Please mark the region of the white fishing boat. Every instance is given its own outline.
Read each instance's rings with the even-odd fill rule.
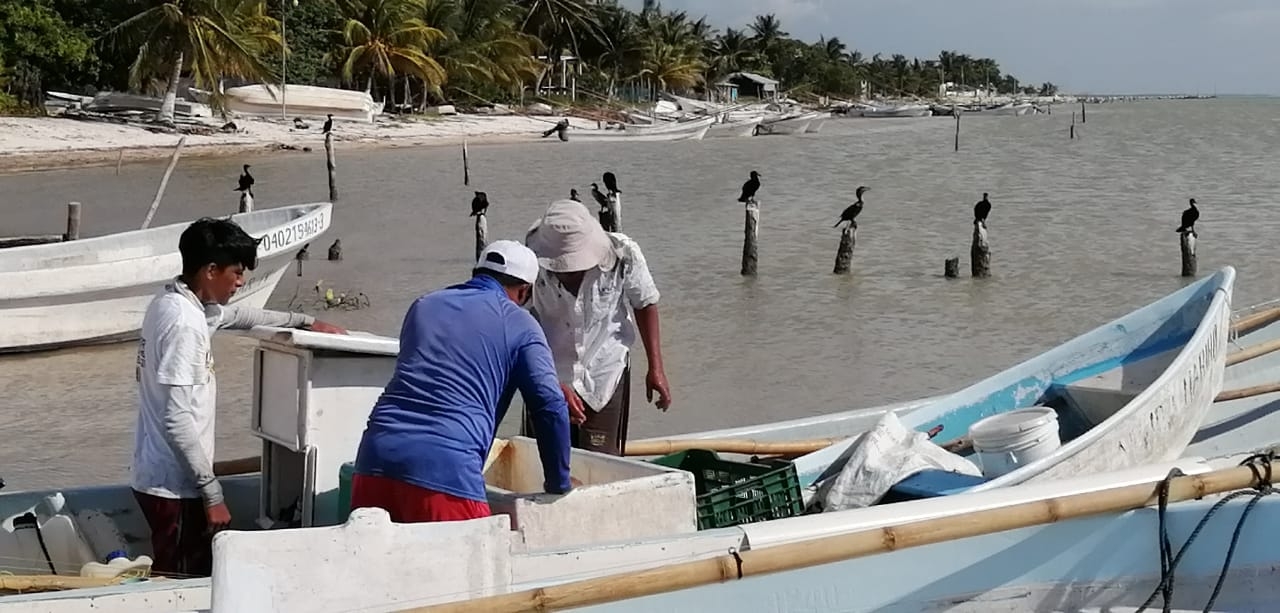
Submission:
[[[983,111],[986,114],[997,116],[1020,116],[1032,114],[1036,111],[1034,104],[1030,103],[1011,103],[1013,102],[987,109]]]
[[[282,109],[282,101],[289,117],[324,118],[331,113],[335,119],[369,122],[383,112],[385,104],[375,101],[368,92],[304,85],[287,85],[282,99],[279,86],[272,84],[256,84],[225,89],[226,109],[235,115],[279,117]]]
[[[917,104],[904,104],[900,105],[884,106],[862,107],[861,116],[867,118],[904,118],[927,117],[932,115],[932,110],[930,105]]]
[[[124,340],[135,338],[147,306],[159,288],[182,271],[177,239],[190,222],[71,241],[12,248],[0,251],[0,352],[19,352]],[[259,247],[260,265],[249,281],[234,297],[234,303],[263,307],[295,255],[304,244],[323,235],[331,223],[331,203],[318,203],[267,209],[232,216],[249,234],[263,239]]]
[[[806,132],[811,124],[817,119],[817,114],[811,113],[803,113],[799,114],[785,115],[778,118],[766,119],[760,124],[757,133],[761,135],[787,135],[802,134]]]
[[[715,122],[714,116],[684,122],[670,122],[658,123],[651,126],[623,125],[601,129],[571,127],[567,132],[569,141],[587,141],[591,142],[614,141],[647,142],[694,140],[702,140]]]
[[[758,116],[753,118],[741,121],[723,121],[715,123],[710,127],[704,138],[749,137],[755,135],[757,128],[763,120],[763,117]]]
[[[831,117],[831,112],[822,112],[815,113],[816,116],[810,124],[806,128],[805,132],[811,134],[820,132],[822,128]]]
[[[575,451],[573,471],[585,486],[569,496],[516,495],[530,504],[511,506],[512,492],[537,491],[538,461],[534,441],[516,438],[490,455],[501,458],[509,447],[519,452],[488,472],[494,508],[514,508],[513,516],[432,526],[394,525],[361,514],[344,527],[261,531],[262,525],[331,525],[342,521],[340,465],[351,460],[367,410],[381,390],[399,349],[394,339],[368,336],[334,337],[299,331],[259,330],[252,431],[263,440],[266,473],[222,479],[237,530],[217,537],[214,579],[146,582],[51,594],[0,598],[0,611],[76,611],[87,602],[112,602],[129,611],[178,611],[213,606],[214,611],[255,610],[254,599],[278,594],[271,610],[294,611],[323,599],[361,598],[362,606],[383,610],[562,583],[587,574],[662,566],[672,562],[785,543],[913,518],[938,517],[1159,478],[1175,464],[1189,473],[1208,469],[1200,457],[1161,463],[1069,481],[1052,481],[961,496],[946,496],[695,532],[690,484],[647,462]],[[1229,301],[1233,272],[1226,269],[1133,314],[1046,354],[1065,360],[1055,376],[1078,383],[1118,368],[1142,390],[1129,403],[1168,402],[1193,415],[1201,411],[1192,403],[1164,397],[1164,389],[1191,400],[1223,376],[1218,358],[1228,335],[1220,316]],[[52,553],[42,554],[36,534],[11,527],[7,546],[0,530],[0,559],[27,559],[27,566],[5,571],[32,574],[49,564],[69,572],[118,548],[135,555],[147,552],[145,528],[126,485],[0,493],[0,518],[35,513]],[[1028,402],[1043,391],[1042,356],[968,390],[876,411],[900,410],[903,423],[933,424],[941,406],[956,408],[946,419],[958,420],[977,399],[1002,395],[991,388],[1012,382],[1033,386]],[[1221,401],[1187,453],[1206,445],[1227,445],[1267,433],[1255,426],[1276,393]],[[1264,351],[1280,333],[1279,316],[1247,329],[1240,342],[1259,357],[1232,364],[1224,378],[1232,381],[1280,374],[1280,354]],[[821,436],[853,435],[868,428],[848,414],[830,415]],[[817,429],[820,420],[757,427],[755,437]],[[459,563],[446,568],[409,558],[425,547]],[[1169,436],[1164,416],[1145,431],[1152,440]],[[803,593],[781,593],[780,606],[794,606]],[[1151,381],[1145,372],[1164,359],[1163,374]],[[690,435],[715,438],[751,429]],[[1199,368],[1201,384],[1181,376]],[[618,509],[641,505],[647,513],[631,514]],[[1146,447],[1177,447],[1177,439]],[[324,579],[344,575],[345,583]],[[592,521],[592,512],[610,519]],[[978,405],[1003,404],[993,398]]]

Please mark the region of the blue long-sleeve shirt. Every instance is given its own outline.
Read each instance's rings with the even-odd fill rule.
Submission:
[[[486,501],[482,469],[499,424],[518,388],[536,427],[537,441],[545,479],[545,492],[561,494],[570,490],[570,450],[568,411],[545,335],[532,316],[512,302],[496,280],[479,274],[465,283],[434,291],[414,301],[403,322],[395,372],[371,413],[356,457],[356,473],[386,477],[470,500]]]

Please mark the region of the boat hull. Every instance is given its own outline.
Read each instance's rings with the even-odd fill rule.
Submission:
[[[335,119],[368,122],[384,111],[384,104],[377,102],[366,92],[302,85],[289,85],[285,88],[283,101],[277,85],[250,85],[227,89],[225,93],[227,110],[236,115],[279,117],[282,107],[282,102],[290,117],[326,118],[331,113]]]
[[[624,129],[570,129],[567,134],[570,142],[577,140],[595,142],[615,141],[646,142],[680,141],[685,140],[702,140],[714,123],[715,118],[707,118],[684,124],[675,124],[648,126],[631,126]]]
[[[797,117],[768,122],[760,123],[758,134],[781,135],[804,134],[816,118],[807,115]]]
[[[25,257],[35,269],[0,271],[0,325],[0,353],[28,352],[136,339],[146,309],[155,294],[181,270],[181,257],[177,250],[177,237],[188,224],[184,223],[149,230],[97,237],[79,241],[5,250],[4,256]],[[331,224],[331,204],[325,203],[272,209],[232,216],[252,235],[265,238],[259,246],[259,266],[230,303],[260,308],[265,305],[296,254],[305,244],[321,237]],[[131,248],[142,256],[90,262],[94,248],[128,253]],[[38,263],[55,264],[60,250],[76,249],[79,265],[39,268]],[[151,249],[147,241],[166,241]]]
[[[754,135],[763,118],[758,117],[747,121],[717,123],[711,126],[704,138],[750,137]]]

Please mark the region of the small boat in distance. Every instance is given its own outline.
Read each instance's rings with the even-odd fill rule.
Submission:
[[[681,122],[661,122],[650,126],[626,125],[616,128],[595,129],[571,127],[567,133],[569,141],[588,141],[592,142],[615,141],[643,142],[693,140],[702,140],[715,122],[715,117],[704,118]]]
[[[136,338],[146,309],[157,290],[182,271],[177,239],[190,222],[175,224],[72,241],[11,248],[0,251],[0,353],[45,350],[77,345],[117,342]],[[243,288],[237,292],[231,303],[261,307],[266,303],[295,255],[305,244],[322,236],[331,225],[332,205],[326,202],[267,209],[230,216],[250,234],[262,239],[259,245],[259,265]]]
[[[227,88],[224,93],[227,110],[237,115],[279,117],[283,105],[290,117],[324,118],[331,113],[335,119],[369,122],[383,112],[385,103],[376,102],[368,92],[304,85],[286,85],[282,99],[278,84],[258,84]]]

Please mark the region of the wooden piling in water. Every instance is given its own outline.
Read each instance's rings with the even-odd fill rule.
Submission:
[[[466,139],[464,139],[462,145],[462,158],[464,174],[464,186],[469,185],[469,164],[468,147]]]
[[[1075,134],[1076,114],[1074,111],[1072,114],[1072,122],[1070,128],[1070,139],[1075,139]]]
[[[336,163],[333,145],[333,137],[332,132],[325,134],[325,145],[328,182],[329,201],[336,204],[338,200],[338,193],[336,183]]]
[[[1194,231],[1183,231],[1180,236],[1181,268],[1181,276],[1186,277],[1196,277],[1197,271],[1196,236]]]
[[[961,111],[958,108],[953,110],[955,121],[955,129],[954,152],[959,152],[960,148]]]
[[[756,276],[758,268],[758,243],[759,203],[753,198],[746,203],[745,210],[744,242],[741,265],[741,276]]]
[[[850,273],[854,246],[856,242],[856,227],[851,225],[843,229],[838,247],[833,270],[833,274],[846,274]]]
[[[990,276],[990,252],[987,233],[984,223],[975,221],[971,249],[971,273],[974,278],[985,278]]]
[[[1081,103],[1081,124],[1087,123],[1085,101],[1081,100],[1080,105]]]
[[[254,211],[254,200],[252,195],[246,190],[240,194],[238,210],[239,213],[246,213]]]
[[[484,213],[479,213],[475,218],[475,259],[478,263],[481,254],[484,248],[487,244],[487,215]]]
[[[621,232],[621,197],[619,193],[611,193],[608,197],[613,219],[614,232]]]
[[[63,236],[64,241],[78,240],[80,235],[81,213],[81,203],[77,202],[69,202],[67,208],[66,231]]]
[[[944,265],[944,278],[959,278],[959,266],[960,258],[955,257],[946,259]]]

